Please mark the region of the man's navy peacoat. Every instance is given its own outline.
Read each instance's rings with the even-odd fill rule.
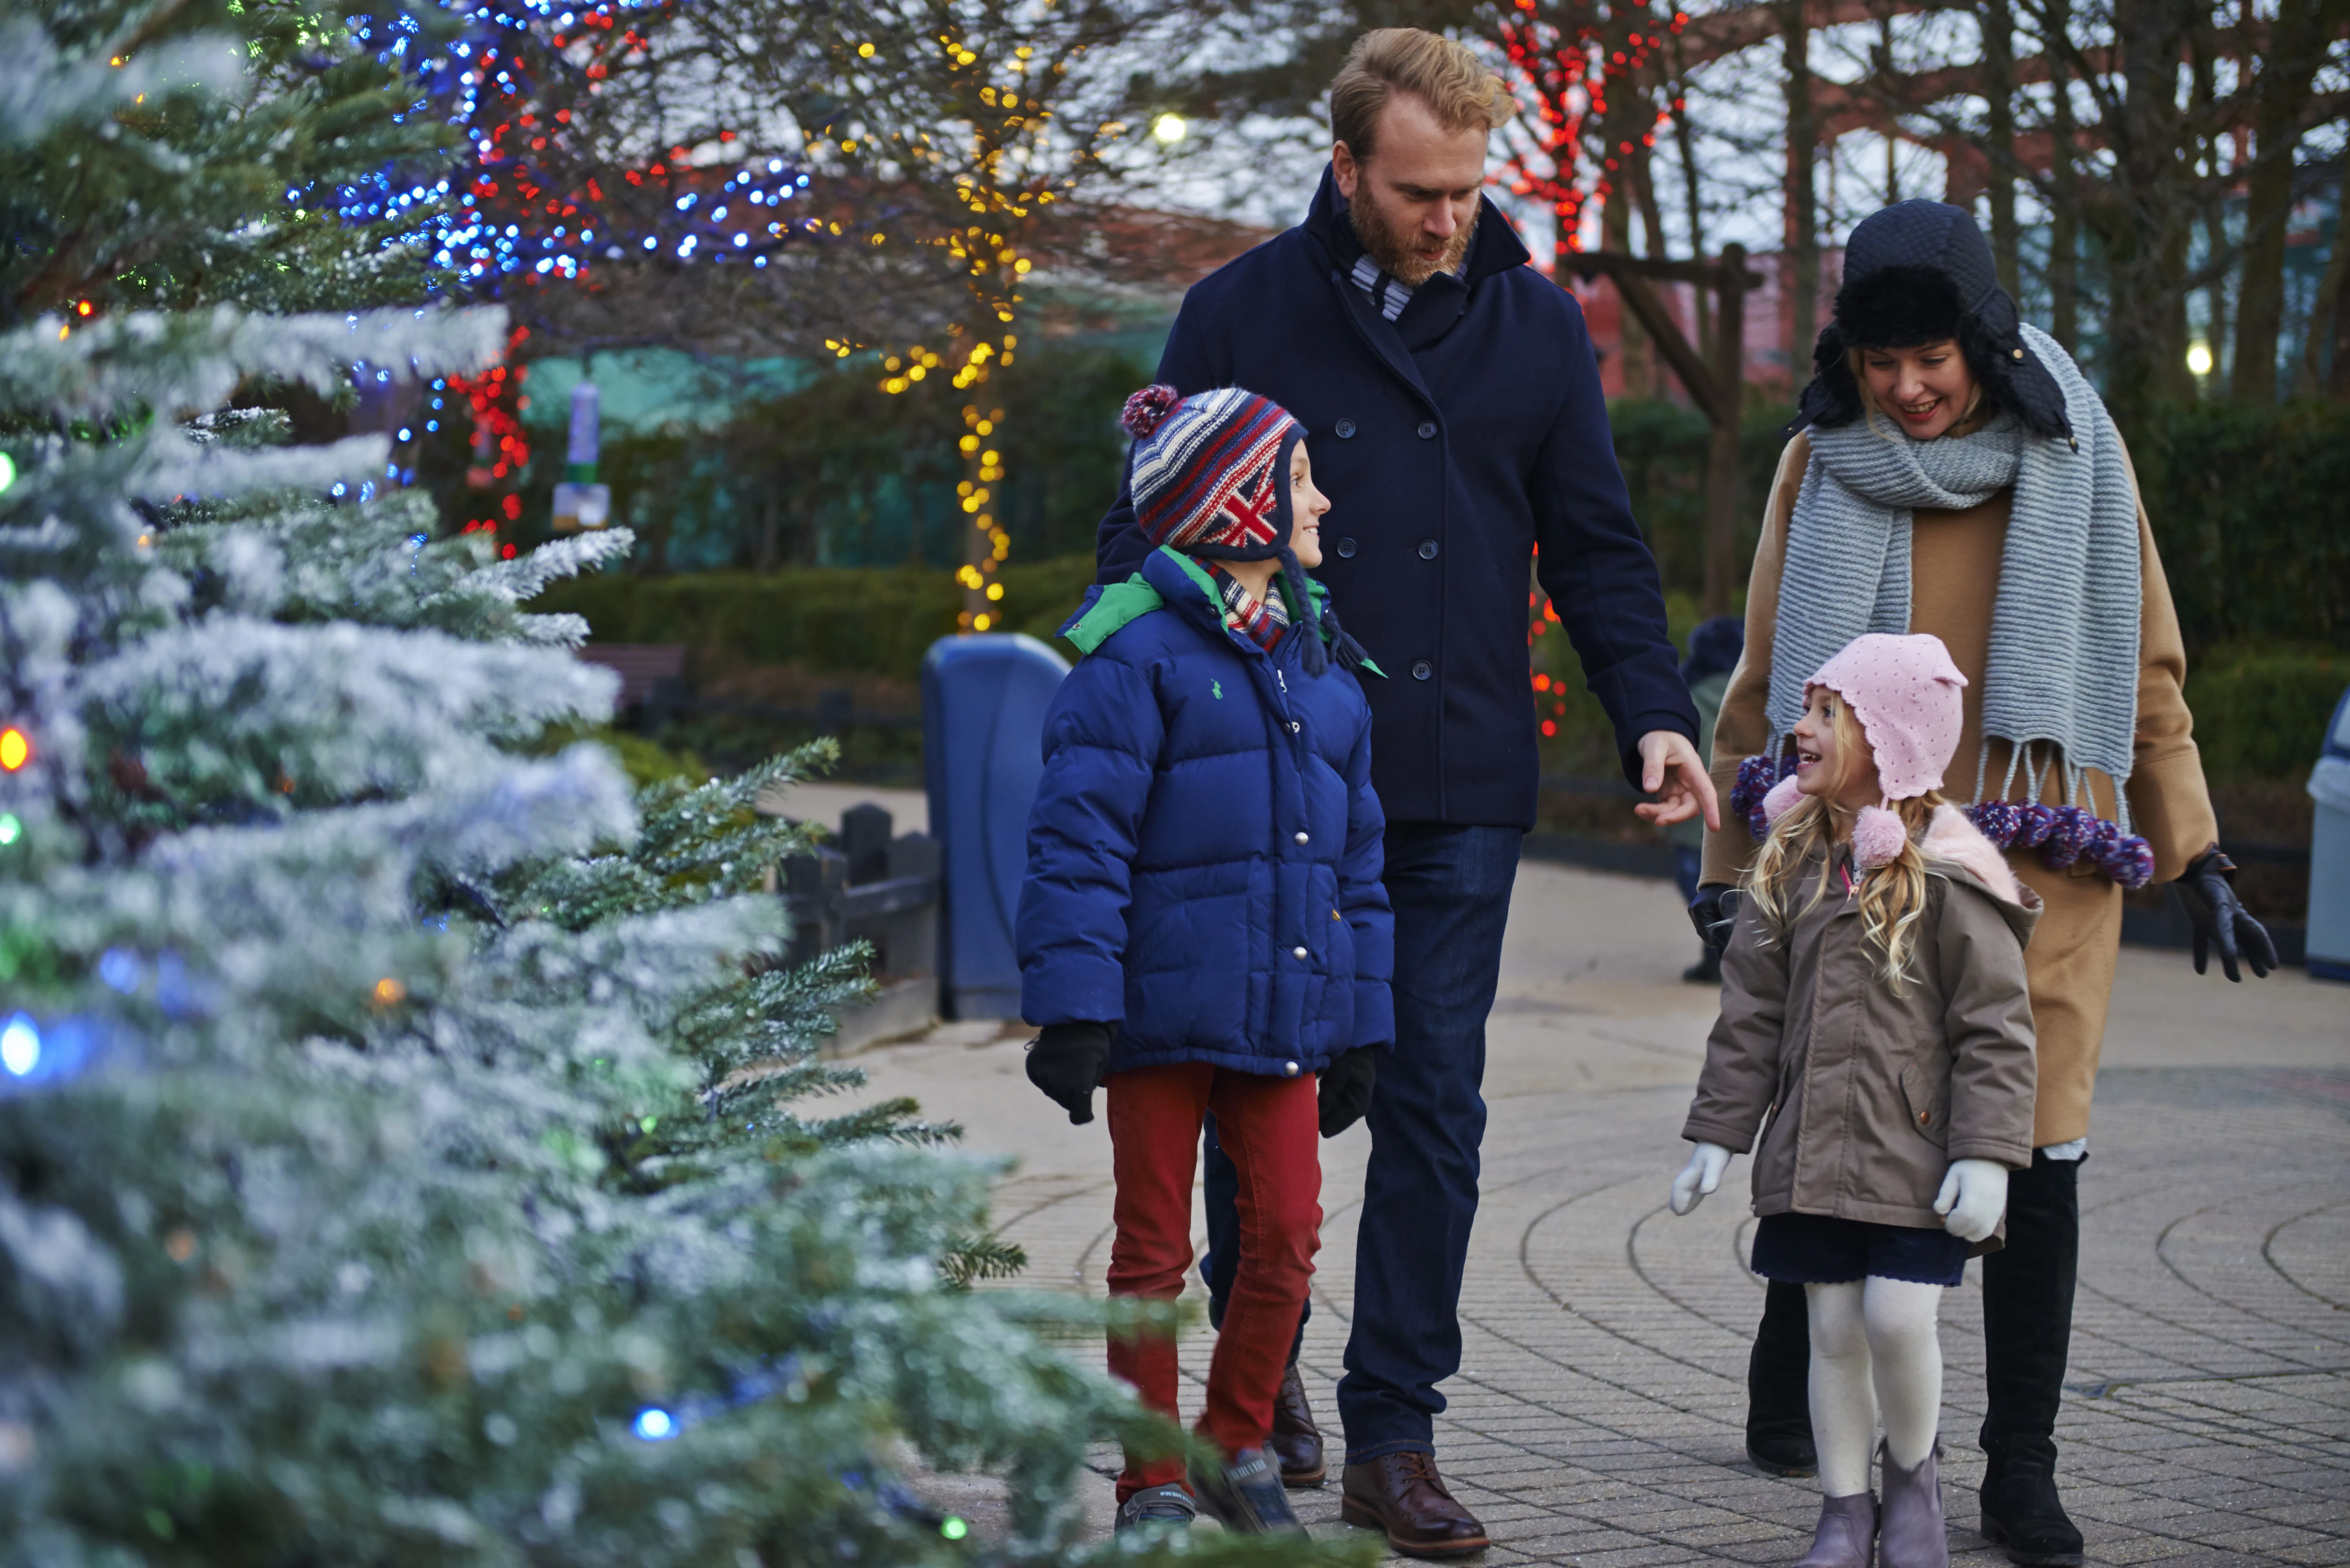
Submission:
[[[1150,554],[1129,582],[1094,590],[1063,632],[1086,653],[1057,692],[1045,722],[1045,769],[1032,809],[1017,925],[1024,1019],[1040,1025],[1082,1021],[1121,1023],[1110,1071],[1191,1061],[1274,1076],[1316,1073],[1346,1051],[1394,1040],[1392,912],[1381,880],[1383,818],[1369,783],[1369,716],[1357,676],[1333,664],[1318,678],[1303,671],[1303,626],[1294,625],[1269,653],[1227,624],[1207,570],[1165,548]]]
[[[1612,446],[1595,351],[1575,297],[1528,265],[1528,253],[1496,207],[1483,203],[1463,278],[1442,275],[1420,286],[1396,322],[1385,321],[1347,274],[1362,253],[1327,171],[1305,223],[1251,250],[1188,291],[1158,374],[1184,394],[1233,384],[1274,399],[1305,425],[1316,483],[1334,502],[1322,531],[1325,577],[1344,607],[1345,625],[1393,679],[1370,683],[1374,781],[1388,820],[1528,826],[1535,820],[1537,724],[1526,641],[1532,562],[1614,726],[1627,777],[1638,782],[1638,739],[1659,729],[1695,737],[1698,723],[1668,631],[1656,565],[1639,533]],[[1125,580],[1149,551],[1124,493],[1101,526],[1097,565],[1104,583]]]

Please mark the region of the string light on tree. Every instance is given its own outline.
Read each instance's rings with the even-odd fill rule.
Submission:
[[[1595,202],[1604,206],[1634,160],[1636,140],[1643,149],[1654,146],[1655,127],[1670,119],[1667,110],[1637,125],[1628,121],[1639,106],[1634,83],[1670,36],[1684,31],[1690,16],[1678,9],[1664,22],[1641,6],[1614,6],[1606,14],[1586,0],[1513,0],[1498,30],[1514,73],[1521,108],[1534,121],[1506,161],[1509,189],[1542,202],[1553,213],[1558,250],[1581,251],[1584,208]],[[1618,109],[1611,117],[1611,90]]]

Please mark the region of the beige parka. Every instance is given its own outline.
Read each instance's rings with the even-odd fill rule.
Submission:
[[[1755,1215],[1797,1212],[1939,1231],[1933,1203],[1952,1161],[1984,1158],[2015,1169],[2032,1163],[2036,1049],[2023,953],[2042,905],[2008,870],[1999,852],[1951,805],[1938,809],[1921,842],[1929,862],[1928,893],[1903,992],[1897,995],[1882,975],[1882,955],[1865,941],[1858,901],[1845,890],[1849,849],[1842,846],[1800,878],[1791,907],[1801,913],[1784,940],[1769,938],[1751,901],[1743,906],[1723,960],[1724,1000],[1682,1137],[1753,1153],[1752,1190]],[[1830,878],[1827,896],[1809,903],[1822,876]]]

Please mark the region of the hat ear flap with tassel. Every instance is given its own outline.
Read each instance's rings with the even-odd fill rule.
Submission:
[[[1887,865],[1898,858],[1908,839],[1908,829],[1899,815],[1884,804],[1864,808],[1859,812],[1852,832],[1851,842],[1856,867],[1865,872]]]

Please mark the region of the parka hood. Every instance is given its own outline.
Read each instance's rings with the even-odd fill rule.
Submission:
[[[2044,907],[2039,896],[2017,878],[2002,852],[1954,805],[1946,802],[1936,808],[1919,842],[1930,873],[1977,889],[1990,898],[2022,945],[2027,945]]]
[[[1078,648],[1081,654],[1090,654],[1118,629],[1141,616],[1162,607],[1171,607],[1215,635],[1225,635],[1222,597],[1207,567],[1180,552],[1162,545],[1144,560],[1143,568],[1119,584],[1089,586],[1079,606],[1057,633]],[[1331,641],[1334,618],[1327,614],[1328,590],[1319,580],[1307,577],[1307,589],[1318,613],[1312,623],[1326,643]],[[1384,672],[1366,656],[1356,668],[1384,679]],[[1273,589],[1286,592],[1284,578],[1276,576]],[[1293,632],[1302,618],[1293,615]]]

